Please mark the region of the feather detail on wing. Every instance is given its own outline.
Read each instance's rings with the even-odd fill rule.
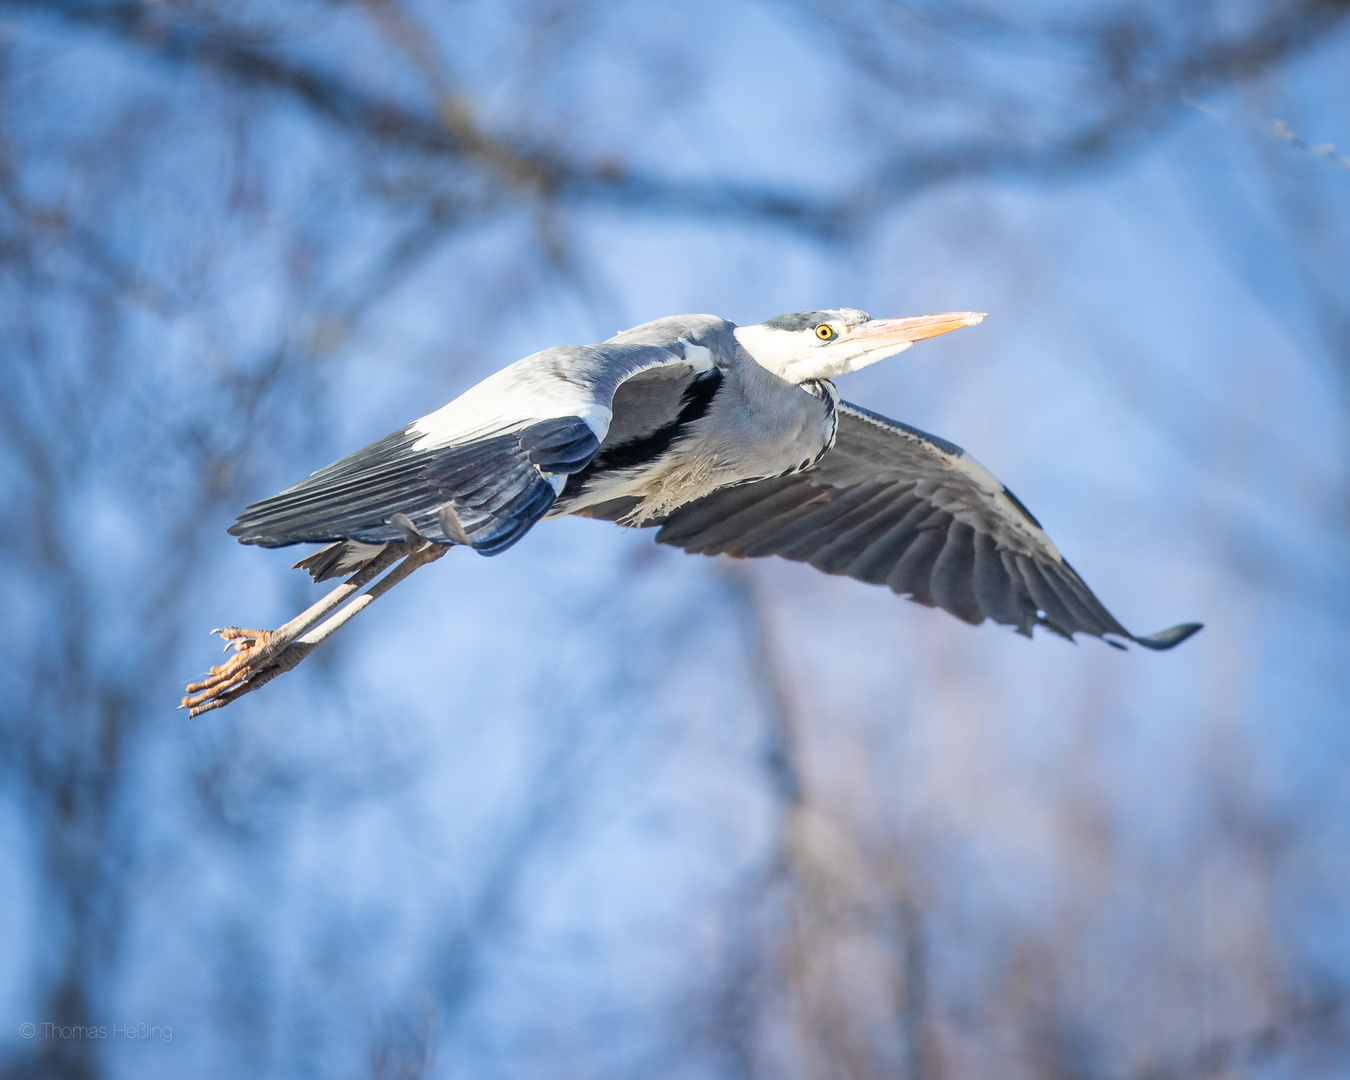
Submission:
[[[1201,627],[1188,623],[1148,637],[1134,637],[1111,615],[1057,550],[1027,509],[980,464],[955,445],[846,402],[840,402],[837,442],[813,467],[796,474],[725,488],[676,510],[665,519],[656,540],[696,553],[754,557],[773,555],[808,563],[823,571],[889,587],[919,603],[939,607],[974,625],[987,618],[1029,636],[1037,624],[1068,639],[1082,631],[1119,646],[1123,639],[1154,649],[1172,648]]]
[[[300,542],[355,540],[368,544],[395,543],[408,537],[408,522],[422,536],[446,543],[457,541],[456,531],[483,554],[495,554],[512,545],[552,504],[558,491],[544,473],[565,474],[585,466],[599,443],[592,431],[579,417],[563,417],[540,422],[516,432],[487,436],[465,444],[419,451],[416,434],[405,428],[324,469],[278,495],[247,507],[230,531],[244,542],[273,548]],[[442,513],[449,505],[453,519]]]
[[[636,374],[666,366],[701,370],[709,364],[709,351],[682,339],[667,347],[632,339],[632,330],[623,339],[594,346],[568,346],[545,350],[507,367],[436,412],[320,470],[280,494],[249,505],[229,531],[243,542],[272,548],[303,542],[356,541],[367,545],[400,542],[414,534],[443,543],[467,543],[483,554],[497,554],[512,545],[551,508],[568,476],[585,470],[609,429],[616,390]],[[318,573],[337,572],[327,559]]]

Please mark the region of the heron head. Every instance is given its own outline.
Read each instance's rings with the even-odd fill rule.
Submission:
[[[753,326],[737,327],[734,333],[740,344],[758,364],[796,385],[809,380],[832,378],[856,370],[909,348],[914,342],[978,323],[984,318],[984,313],[956,312],[897,319],[871,319],[867,313],[855,309],[844,308],[831,310],[787,313]]]

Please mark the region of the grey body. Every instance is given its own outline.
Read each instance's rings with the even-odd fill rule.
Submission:
[[[495,555],[518,541],[537,521],[569,513],[659,528],[656,540],[703,553],[753,557],[773,554],[874,583],[977,624],[986,617],[1029,635],[1036,624],[1069,638],[1077,632],[1167,649],[1200,628],[1190,623],[1148,638],[1131,635],[1103,607],[1016,498],[981,466],[953,444],[839,401],[831,378],[906,348],[915,340],[979,321],[971,312],[906,320],[873,320],[858,310],[795,313],[742,329],[713,315],[678,316],[644,324],[598,345],[549,348],[512,364],[437,411],[314,474],[283,493],[249,506],[231,530],[243,542],[272,547],[304,542],[329,543],[301,563],[318,580],[355,570],[388,544],[419,537]]]
[[[684,344],[685,355],[703,356],[695,350],[707,349],[712,367],[674,363],[647,369],[621,383],[612,397],[613,419],[597,454],[601,464],[617,449],[638,444],[670,426],[682,411],[699,413],[678,427],[667,449],[655,458],[598,470],[584,482],[568,484],[547,517],[606,507],[610,518],[634,525],[646,524],[719,488],[808,468],[834,443],[838,394],[829,382],[790,383],[756,363],[734,336],[734,324],[709,316],[684,316],[649,323],[614,337],[608,344],[639,344],[659,348],[673,339]],[[717,384],[705,410],[684,410],[685,403],[696,403],[700,382]]]

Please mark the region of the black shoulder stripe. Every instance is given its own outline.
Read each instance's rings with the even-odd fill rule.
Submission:
[[[683,429],[705,415],[723,382],[723,373],[715,368],[693,380],[683,393],[680,410],[675,419],[646,437],[607,449],[597,459],[597,471],[630,468],[654,461],[665,454]]]
[[[578,494],[589,480],[599,474],[638,467],[657,460],[667,452],[682,430],[706,414],[723,383],[723,375],[720,369],[715,368],[695,378],[684,391],[679,412],[674,420],[645,437],[603,449],[582,469],[570,476],[563,493],[565,497]]]

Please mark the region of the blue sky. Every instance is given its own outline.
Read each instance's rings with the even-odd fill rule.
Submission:
[[[1345,34],[1245,85],[1218,85],[1132,153],[1058,177],[979,175],[916,190],[845,240],[825,240],[771,224],[565,203],[555,212],[568,270],[540,257],[541,214],[524,195],[476,211],[473,186],[401,158],[369,162],[297,106],[148,59],[124,43],[23,16],[5,122],[31,199],[63,201],[126,263],[175,294],[167,310],[126,298],[119,372],[102,385],[59,273],[35,317],[63,340],[105,456],[70,482],[85,493],[93,662],[112,671],[146,613],[125,598],[163,555],[146,521],[192,497],[192,474],[169,456],[240,372],[262,366],[279,342],[319,357],[297,393],[259,409],[240,480],[256,498],[435,407],[519,355],[670,313],[707,311],[748,323],[788,310],[849,304],[882,316],[976,308],[989,320],[840,381],[842,396],[961,443],[1016,492],[1110,609],[1138,634],[1197,618],[1205,632],[1160,656],[966,626],[880,590],[785,563],[726,565],[653,546],[649,534],[577,519],[548,523],[500,559],[454,554],[391,594],[294,676],[189,725],[170,711],[182,678],[210,663],[210,626],[279,624],[315,592],[286,569],[289,553],[236,548],[223,533],[235,508],[215,504],[197,573],[173,603],[187,630],[171,661],[141,668],[157,688],[120,790],[119,943],[96,988],[99,1013],[174,1026],[174,1043],[100,1048],[108,1076],[360,1074],[373,1044],[430,1016],[435,1076],[728,1075],[746,1072],[715,1020],[729,988],[761,987],[742,1038],[761,1072],[808,1077],[830,1030],[883,1071],[912,1051],[894,1018],[907,942],[925,945],[929,1037],[955,1076],[1034,1075],[1028,1016],[1043,1007],[1081,1034],[1083,1070],[1109,1076],[1181,1069],[1207,1046],[1288,1024],[1289,1000],[1343,1000],[1348,976],[1350,612],[1346,365],[1312,296],[1344,297],[1350,169],[1270,134],[1275,120],[1350,154]],[[741,4],[582,9],[548,38],[534,8],[422,9],[448,90],[489,129],[678,178],[735,180],[824,198],[850,190],[891,151],[982,134],[993,121],[979,94],[912,102],[866,82],[798,9]],[[17,780],[3,805],[8,917],[0,921],[0,1053],[21,1056],[67,929],[46,911],[42,812]],[[427,81],[360,19],[317,10],[276,45],[420,107]],[[1077,70],[1036,34],[952,54],[1052,117],[1070,109]],[[415,222],[414,182],[450,188],[466,219],[349,323],[334,324],[396,232]],[[773,722],[745,620],[754,617],[785,695],[806,799],[795,808],[776,800],[763,759]],[[1272,1063],[1242,1059],[1241,1074],[1331,1076],[1335,1075],[1325,1041],[1295,1028]],[[8,583],[11,637],[41,639],[41,578]],[[169,418],[160,443],[134,441],[147,416]]]

